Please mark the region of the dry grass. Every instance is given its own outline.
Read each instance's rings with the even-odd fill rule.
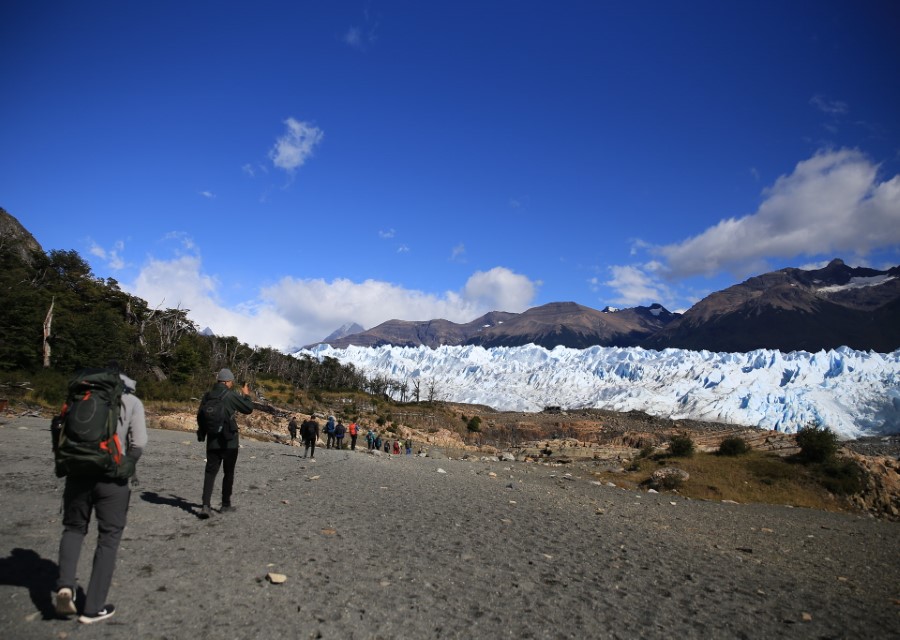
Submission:
[[[848,503],[828,491],[822,484],[817,468],[797,463],[770,453],[754,451],[742,456],[723,456],[707,453],[696,454],[689,458],[644,458],[639,460],[626,472],[601,472],[594,475],[625,488],[635,489],[645,485],[654,470],[667,466],[677,467],[688,472],[691,477],[677,490],[681,495],[695,499],[716,500],[731,500],[741,503],[781,504],[835,511],[849,509]]]

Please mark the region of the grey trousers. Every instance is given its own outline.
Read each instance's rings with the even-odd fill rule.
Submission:
[[[92,511],[96,513],[98,533],[97,545],[94,553],[92,569],[83,609],[87,613],[95,613],[104,607],[113,576],[118,548],[126,524],[131,490],[126,480],[103,480],[67,477],[64,498],[63,532],[59,547],[59,577],[56,589],[67,587],[76,589],[76,572],[84,538],[87,533]]]

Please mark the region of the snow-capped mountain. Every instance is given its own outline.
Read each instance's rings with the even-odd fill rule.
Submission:
[[[417,378],[426,382],[434,381],[438,400],[487,405],[499,410],[538,411],[549,405],[572,409],[586,407],[621,411],[640,410],[659,417],[715,421],[792,432],[812,422],[831,429],[843,439],[900,432],[900,350],[887,354],[856,351],[845,347],[816,353],[758,350],[747,353],[719,353],[673,349],[658,351],[636,348],[596,347],[577,349],[559,347],[549,350],[534,345],[485,349],[478,346],[406,347],[384,346],[371,348],[352,346],[342,350],[320,345],[307,352],[318,358],[330,357],[355,366],[369,377],[380,376],[400,382]]]

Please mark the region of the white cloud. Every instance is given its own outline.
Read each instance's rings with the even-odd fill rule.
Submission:
[[[614,298],[613,302],[619,305],[630,307],[657,302],[667,306],[667,302],[671,300],[672,296],[671,290],[651,274],[659,270],[659,263],[651,262],[644,265],[622,265],[610,267],[612,278],[602,284],[612,288],[618,292],[618,297]],[[592,279],[591,283],[594,287],[598,284],[597,279]]]
[[[858,150],[821,151],[809,159],[798,163],[791,174],[779,177],[774,184],[763,192],[765,198],[756,212],[741,218],[725,219],[695,237],[656,249],[657,253],[665,259],[669,277],[680,278],[696,275],[713,275],[725,270],[740,276],[766,269],[768,258],[791,258],[799,256],[836,255],[850,251],[865,255],[871,251],[900,244],[900,174],[884,182],[878,180],[878,168]]]
[[[811,105],[825,114],[833,116],[842,115],[848,113],[849,109],[848,105],[844,102],[837,100],[830,100],[821,95],[814,95],[810,100]]]
[[[344,42],[354,48],[359,49],[363,49],[363,37],[361,29],[355,26],[351,26],[343,37]]]
[[[495,310],[511,312],[520,312],[525,310],[534,298],[539,284],[522,275],[502,267],[496,267],[486,272],[478,271],[469,278],[463,290],[463,296],[465,300],[480,306],[486,311]]]
[[[380,238],[385,239],[390,239],[395,237],[396,233],[394,229],[390,229],[388,230],[379,230],[378,234]]]
[[[461,243],[452,248],[450,260],[454,262],[465,262],[466,254],[465,244]]]
[[[199,192],[202,196],[209,199],[213,199],[216,197],[215,194],[209,191],[203,191]]]
[[[269,156],[275,166],[291,173],[304,164],[312,154],[314,149],[324,139],[324,133],[318,128],[308,123],[297,120],[293,118],[289,118],[283,122],[287,128],[285,134],[278,138],[275,145],[270,151]]]
[[[93,241],[88,250],[90,254],[106,262],[106,266],[114,271],[119,271],[125,268],[126,264],[122,254],[124,251],[124,242],[120,240],[115,242],[113,248],[109,250],[105,249]]]
[[[439,294],[407,289],[392,283],[373,280],[363,281],[283,278],[277,283],[261,290],[257,299],[232,307],[224,307],[217,294],[221,284],[216,278],[203,273],[201,259],[197,256],[184,256],[168,261],[150,260],[128,290],[147,301],[151,307],[187,309],[189,318],[201,328],[210,327],[217,335],[234,335],[247,344],[280,348],[301,346],[318,341],[345,323],[357,322],[369,328],[391,319],[422,320],[442,318],[457,322],[467,322],[491,310],[524,311],[531,303],[539,284],[502,267],[473,274],[460,292],[449,291]]]

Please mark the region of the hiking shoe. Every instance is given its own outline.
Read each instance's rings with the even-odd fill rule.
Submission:
[[[116,608],[112,605],[107,603],[100,611],[91,614],[85,613],[78,618],[79,623],[90,624],[104,620],[113,616]]]
[[[75,603],[75,593],[72,588],[64,587],[57,591],[56,598],[56,613],[61,616],[68,616],[77,614],[77,611]]]
[[[231,505],[223,505],[220,510],[221,513],[226,513],[233,512],[237,511],[235,507]]]
[[[200,515],[199,514],[200,519],[206,519],[210,518],[212,514],[212,510],[210,505],[203,505]]]

